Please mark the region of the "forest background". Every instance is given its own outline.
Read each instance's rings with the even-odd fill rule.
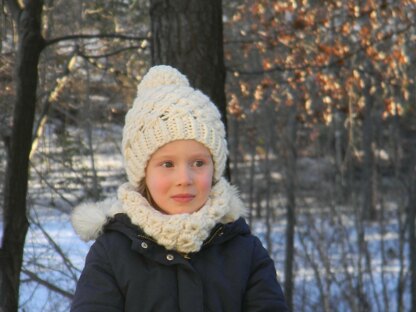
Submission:
[[[73,2],[58,0],[3,0],[0,21],[0,162],[2,217],[0,259],[0,311],[67,311],[88,245],[82,245],[67,226],[72,208],[85,200],[100,200],[113,195],[118,185],[125,180],[120,152],[121,130],[125,113],[131,105],[138,83],[151,64],[174,64],[190,77],[191,83],[211,96],[226,117],[230,147],[230,180],[238,186],[250,212],[248,220],[272,255],[289,304],[293,311],[416,311],[416,126],[415,41],[416,0],[289,0],[283,1],[241,0],[237,1],[83,0]],[[77,254],[70,245],[75,245],[81,253]]]

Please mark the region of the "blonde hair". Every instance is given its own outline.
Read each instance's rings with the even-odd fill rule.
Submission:
[[[153,199],[148,188],[146,184],[145,178],[144,178],[139,182],[137,191],[148,201],[150,205],[156,209],[159,209],[157,205]]]

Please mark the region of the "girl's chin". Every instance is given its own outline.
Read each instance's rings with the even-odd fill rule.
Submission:
[[[164,214],[170,215],[183,214],[190,214],[195,212],[199,210],[202,207],[197,208],[191,207],[185,207],[182,205],[178,206],[170,206],[169,209],[159,208],[157,209]]]

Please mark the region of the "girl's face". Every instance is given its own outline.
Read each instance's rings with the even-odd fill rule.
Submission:
[[[214,169],[213,161],[209,150],[202,144],[194,140],[177,140],[169,143],[158,149],[151,157],[147,166],[145,182],[152,198],[158,209],[167,214],[173,214],[192,213],[199,210],[206,202],[211,191]]]

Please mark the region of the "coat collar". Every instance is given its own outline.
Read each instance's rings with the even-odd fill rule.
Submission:
[[[245,235],[250,234],[250,230],[244,218],[241,217],[235,221],[225,224],[219,223],[212,229],[209,235],[202,245],[202,249],[214,244],[221,244],[233,238],[238,235]],[[138,237],[142,240],[148,241],[156,243],[154,239],[146,234],[143,230],[132,223],[128,215],[124,213],[118,213],[105,224],[103,228],[103,232],[114,231],[121,233],[126,236],[132,241],[136,241]]]

